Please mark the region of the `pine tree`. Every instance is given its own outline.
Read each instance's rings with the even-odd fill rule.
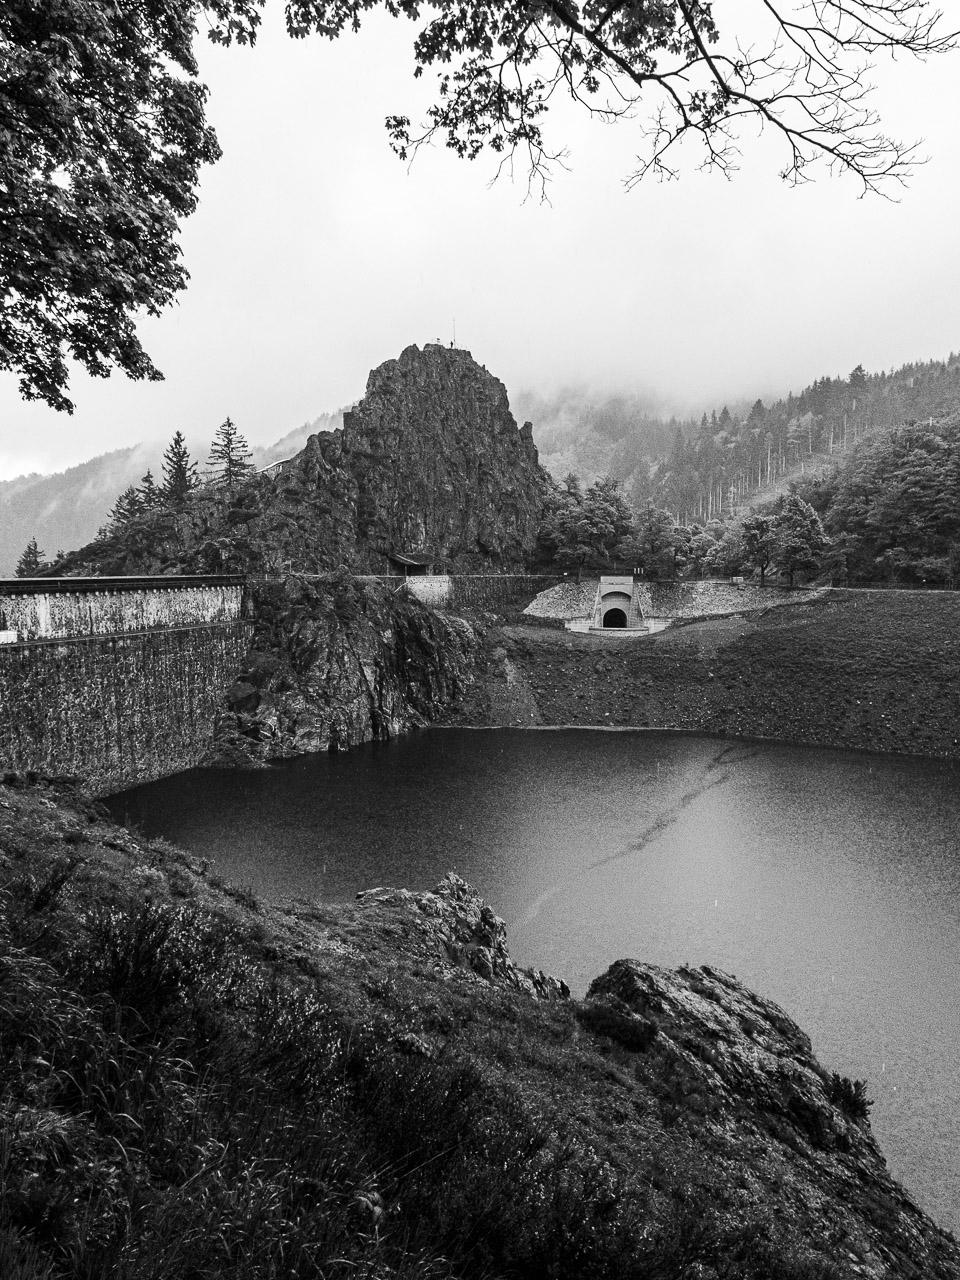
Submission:
[[[129,486],[119,496],[109,514],[111,532],[115,532],[125,528],[142,512],[142,502],[137,489],[133,486]]]
[[[252,456],[247,441],[239,432],[235,424],[228,416],[218,429],[211,446],[208,464],[213,482],[232,491],[252,470]]]
[[[199,486],[196,463],[191,461],[182,432],[178,430],[173,437],[164,455],[163,462],[163,482],[161,489],[164,499],[176,505],[180,505],[185,502],[191,491]]]
[[[141,504],[143,510],[152,510],[161,505],[163,500],[161,491],[155,482],[151,469],[148,469],[142,478],[138,492]]]
[[[17,562],[15,573],[18,578],[28,578],[36,576],[41,569],[45,567],[44,562],[45,552],[38,548],[37,540],[34,536],[29,542]]]

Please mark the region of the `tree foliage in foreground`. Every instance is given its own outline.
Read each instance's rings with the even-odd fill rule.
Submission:
[[[564,147],[548,142],[543,125],[552,99],[563,95],[601,119],[644,116],[636,181],[650,173],[675,176],[677,147],[689,138],[700,142],[704,163],[728,173],[736,164],[740,123],[752,120],[784,141],[783,176],[799,182],[819,159],[857,176],[867,190],[905,177],[915,153],[883,132],[869,99],[865,65],[878,54],[943,52],[955,44],[931,0],[809,0],[795,13],[777,0],[756,0],[735,19],[717,21],[712,0],[586,0],[578,5],[561,0],[477,0],[286,0],[287,29],[293,37],[355,33],[372,9],[417,20],[413,75],[437,72],[436,97],[421,127],[400,113],[386,120],[392,146],[404,159],[433,137],[471,160],[489,149],[508,166],[518,154],[533,181],[545,182]],[[101,377],[117,367],[135,379],[161,377],[135,333],[136,313],[158,314],[188,279],[176,238],[179,223],[196,205],[199,168],[220,155],[205,113],[206,90],[200,82],[193,48],[201,23],[220,44],[254,42],[264,0],[62,0],[55,4],[8,0],[0,9],[0,368],[18,373],[22,394],[69,412],[68,359]]]
[[[0,10],[0,367],[18,372],[22,395],[68,411],[68,357],[96,376],[106,376],[114,366],[136,379],[160,376],[136,335],[134,317],[139,312],[157,315],[185,285],[187,277],[176,238],[179,221],[196,207],[199,166],[219,158],[219,148],[204,115],[205,89],[198,81],[193,48],[199,6],[189,0],[109,3],[105,0],[62,0],[55,4],[37,4],[35,0],[6,0]]]

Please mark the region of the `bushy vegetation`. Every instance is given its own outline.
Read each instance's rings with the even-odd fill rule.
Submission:
[[[474,1034],[471,1051],[432,1052],[415,1036],[397,1037],[386,1023],[344,1000],[319,963],[295,963],[277,951],[257,912],[214,910],[194,894],[161,844],[150,865],[119,881],[76,882],[91,874],[82,828],[56,834],[74,848],[59,859],[39,858],[29,836],[10,840],[0,892],[0,1272],[6,1280],[161,1280],[376,1277],[641,1277],[676,1280],[701,1273],[752,1280],[827,1280],[842,1273],[811,1258],[789,1227],[760,1209],[745,1216],[729,1212],[722,1173],[677,1151],[671,1157],[638,1149],[629,1170],[614,1161],[545,1098],[535,1103],[492,1066],[507,1050],[505,1029],[535,1007],[527,997],[509,996],[504,1023]],[[372,968],[369,988],[398,1011],[405,999],[386,969]],[[553,1034],[573,1035],[573,1014],[559,1008]],[[517,1037],[513,1054],[536,1055],[548,1047]],[[481,1016],[466,1005],[466,1022]]]
[[[960,416],[939,422],[910,424],[882,433],[872,433],[861,442],[845,465],[797,486],[797,493],[816,508],[835,543],[831,563],[838,580],[854,582],[879,580],[930,585],[950,585],[960,577]]]
[[[678,524],[670,512],[651,505],[639,513],[632,510],[615,480],[607,477],[584,489],[574,474],[548,495],[538,539],[540,555],[562,571],[576,571],[578,582],[584,569],[638,571],[649,578],[666,579],[710,573],[722,576],[757,571],[762,585],[769,569],[781,573],[793,584],[796,576],[812,577],[820,571],[829,543],[816,510],[796,494],[780,496],[765,512],[752,514],[729,521],[687,526]]]
[[[851,1080],[835,1072],[831,1074],[828,1090],[828,1096],[831,1102],[838,1107],[849,1117],[856,1120],[867,1120],[874,1101],[867,1097],[867,1082],[861,1079]]]

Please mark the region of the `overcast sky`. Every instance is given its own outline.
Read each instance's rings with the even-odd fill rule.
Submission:
[[[421,154],[410,171],[388,149],[382,119],[423,101],[411,78],[410,26],[382,18],[336,43],[288,40],[275,2],[256,48],[223,50],[203,42],[201,65],[224,158],[203,174],[199,211],[184,225],[183,246],[192,281],[175,309],[140,326],[145,345],[167,378],[159,384],[73,378],[74,417],[20,402],[13,376],[0,377],[0,477],[63,468],[107,449],[184,430],[188,439],[206,439],[228,413],[252,441],[268,443],[298,424],[361,397],[368,370],[412,343],[455,337],[514,391],[585,383],[601,391],[645,389],[681,410],[787,392],[823,374],[845,374],[859,362],[873,370],[960,349],[960,112],[960,55],[882,68],[878,104],[892,134],[924,138],[929,160],[897,203],[858,196],[856,184],[827,177],[798,190],[776,177],[782,154],[772,140],[746,146],[742,169],[732,182],[689,169],[678,182],[622,189],[639,142],[629,122],[605,127],[564,111],[550,129],[568,143],[570,172],[557,174],[548,205],[525,199],[525,182],[489,184],[492,161],[462,162],[443,149]]]

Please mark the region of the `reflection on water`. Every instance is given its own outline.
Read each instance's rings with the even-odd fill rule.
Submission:
[[[565,977],[576,992],[621,955],[669,965],[715,963],[782,1004],[809,1034],[825,1067],[869,1080],[876,1131],[894,1172],[945,1225],[960,1229],[960,888],[958,768],[947,763],[643,732],[434,730],[340,755],[301,758],[262,772],[197,770],[113,797],[113,813],[215,860],[221,873],[270,897],[347,898],[378,883],[427,888],[452,868],[476,886],[507,920],[514,957]]]

